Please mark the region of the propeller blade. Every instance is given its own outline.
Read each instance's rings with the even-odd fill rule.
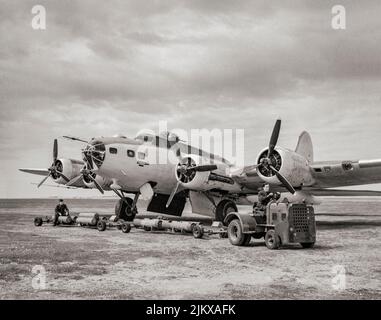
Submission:
[[[80,180],[83,176],[81,175],[78,176],[72,179],[65,184],[66,186],[70,186],[73,185]]]
[[[53,152],[53,163],[55,163],[57,159],[58,155],[58,144],[57,139],[54,139]]]
[[[92,180],[93,181],[97,189],[103,194],[104,194],[104,190],[103,189],[96,180],[96,179],[91,176],[91,174],[87,176],[91,179],[89,180]]]
[[[50,173],[44,178],[43,179],[37,186],[38,189],[48,178],[49,178],[51,174]]]
[[[277,143],[279,136],[281,125],[281,119],[278,119],[275,124],[273,130],[272,134],[270,139],[268,152],[267,157],[268,159],[272,154],[274,149],[277,144]]]
[[[64,138],[69,140],[78,141],[86,143],[89,143],[83,139],[75,137],[69,136],[61,136]]]
[[[293,194],[296,192],[292,185],[290,184],[286,178],[277,171],[274,167],[270,165],[271,171],[272,169],[275,173],[277,177],[290,193]]]
[[[187,170],[193,170],[197,172],[201,172],[212,171],[217,169],[217,165],[200,165],[198,166],[187,168]]]
[[[65,182],[69,182],[71,180],[69,179],[65,176],[65,175],[60,172],[57,173],[65,180],[67,181]]]
[[[170,205],[175,195],[176,194],[179,187],[181,183],[182,182],[178,181],[175,187],[172,191],[169,198],[168,199],[167,204],[166,202],[166,207],[167,209]]]

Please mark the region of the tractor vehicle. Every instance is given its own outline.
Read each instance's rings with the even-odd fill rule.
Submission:
[[[251,238],[258,239],[264,237],[266,245],[268,249],[277,249],[284,245],[297,243],[301,244],[303,248],[312,248],[316,240],[316,225],[314,211],[313,207],[304,203],[289,203],[287,200],[280,202],[274,200],[269,202],[264,210],[254,208],[253,212],[247,213],[243,213],[233,212],[229,213],[225,219],[225,224],[228,225],[228,236],[232,245],[241,246],[249,245]]]

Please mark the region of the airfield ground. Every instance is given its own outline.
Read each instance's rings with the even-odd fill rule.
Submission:
[[[43,226],[38,228],[33,225],[33,215],[25,214],[26,208],[21,208],[10,214],[0,214],[0,299],[211,299],[381,299],[381,220],[379,214],[362,212],[355,216],[338,217],[334,215],[318,216],[318,240],[314,249],[302,249],[298,247],[289,247],[275,251],[268,250],[261,239],[252,241],[249,247],[237,247],[230,245],[228,239],[221,239],[215,235],[201,240],[188,236],[166,233],[152,233],[134,229],[127,235],[116,229],[100,232],[96,230],[76,227],[61,227]],[[46,288],[38,291],[32,287],[32,268],[36,265],[43,265],[46,270]],[[345,270],[345,289],[335,288],[335,266],[343,266]]]

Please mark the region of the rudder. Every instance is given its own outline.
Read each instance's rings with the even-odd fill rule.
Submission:
[[[308,132],[304,131],[300,134],[298,141],[295,151],[297,153],[302,156],[306,158],[309,163],[313,163],[313,147],[311,138]]]

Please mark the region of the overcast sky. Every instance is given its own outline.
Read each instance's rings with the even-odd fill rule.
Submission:
[[[308,129],[314,142],[315,160],[381,158],[381,34],[381,1],[229,1],[225,0],[127,1],[26,1],[0,0],[0,197],[31,197],[85,195],[97,195],[96,189],[81,193],[49,187],[36,188],[32,183],[42,178],[18,172],[19,167],[48,167],[51,163],[53,138],[67,134],[88,138],[119,133],[132,137],[142,128],[158,130],[158,120],[167,120],[170,128],[236,128],[245,130],[245,159],[247,164],[253,164],[260,149],[266,146],[275,120],[279,115],[283,121],[280,144],[294,149],[299,133]],[[331,26],[331,7],[336,4],[344,5],[346,12],[346,30],[333,30]],[[33,30],[31,9],[36,4],[45,5],[47,15],[46,30]],[[80,144],[59,139],[60,156],[80,158]]]

